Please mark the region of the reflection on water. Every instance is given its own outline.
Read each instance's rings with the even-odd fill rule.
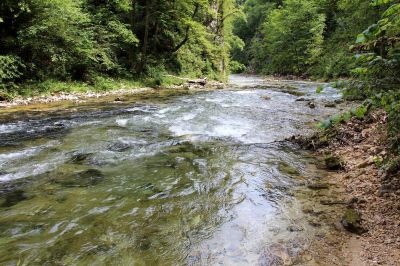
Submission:
[[[263,78],[232,76],[232,89],[169,97],[167,101],[162,99],[130,103],[94,111],[88,110],[53,116],[13,120],[0,125],[0,264],[50,264],[170,265],[189,264],[272,265],[282,245],[294,256],[307,246],[307,240],[315,230],[304,221],[297,199],[293,195],[293,189],[305,179],[316,174],[307,167],[308,160],[288,144],[280,141],[291,135],[311,129],[309,125],[333,111],[322,107],[314,110],[297,101],[295,96],[272,89],[253,89],[257,85],[265,85]],[[331,100],[341,97],[332,89],[327,89],[321,94],[315,95],[317,84],[301,82],[286,82],[316,101]]]

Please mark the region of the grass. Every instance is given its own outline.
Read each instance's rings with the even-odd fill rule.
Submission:
[[[155,78],[142,78],[137,80],[106,77],[99,76],[94,78],[90,84],[82,81],[60,81],[51,79],[40,82],[28,82],[12,89],[7,91],[0,89],[0,96],[4,96],[3,98],[10,100],[18,96],[29,97],[44,95],[44,96],[63,92],[72,93],[102,92],[123,89],[128,89],[148,87],[164,87],[183,84],[185,81],[177,77],[169,76],[162,76]]]

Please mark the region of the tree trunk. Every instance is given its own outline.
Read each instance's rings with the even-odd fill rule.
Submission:
[[[136,0],[131,0],[131,7],[132,11],[130,13],[130,29],[134,35],[135,33],[135,16]],[[131,70],[132,71],[134,71],[135,67],[135,56],[134,58],[135,47],[132,43],[131,46],[129,48],[129,62]]]
[[[183,45],[185,45],[188,40],[189,40],[190,26],[187,26],[185,32],[185,36],[183,40],[174,48],[172,52],[174,53],[178,51]],[[194,20],[196,16],[197,12],[198,12],[200,7],[199,4],[195,4],[195,8],[192,16],[192,20]]]
[[[137,73],[141,73],[146,63],[148,46],[149,30],[150,10],[151,0],[146,0],[145,17],[145,30],[144,34],[142,50],[141,59],[137,69]]]

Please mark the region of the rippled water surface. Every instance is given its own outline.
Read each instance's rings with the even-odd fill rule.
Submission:
[[[303,82],[280,82],[285,86],[270,83],[259,77],[232,76],[230,86],[224,90],[201,92],[138,100],[106,105],[100,104],[77,110],[53,112],[46,114],[24,114],[4,116],[0,128],[0,264],[9,265],[188,265],[273,265],[277,244],[290,248],[290,255],[295,256],[303,250],[315,230],[304,221],[294,189],[298,184],[316,174],[316,170],[309,167],[308,157],[283,141],[286,137],[311,130],[316,121],[336,111],[324,107],[323,102],[341,98],[333,88],[327,88],[320,94],[314,93],[318,84]],[[305,98],[312,98],[317,104],[317,109],[311,109],[302,101],[295,101],[300,97],[289,93],[284,87],[302,92]]]

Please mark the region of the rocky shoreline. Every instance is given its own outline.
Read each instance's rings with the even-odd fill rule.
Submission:
[[[387,126],[385,113],[381,111],[374,111],[362,119],[353,118],[349,121],[341,124],[328,132],[318,133],[310,137],[294,137],[290,140],[297,143],[304,148],[313,150],[314,156],[324,159],[326,167],[333,172],[328,178],[329,185],[334,187],[330,199],[323,198],[324,202],[343,204],[325,222],[331,223],[337,229],[335,234],[323,237],[314,243],[315,249],[319,249],[323,256],[317,254],[323,265],[399,265],[400,261],[400,180],[399,173],[389,173],[381,169],[381,163],[388,153],[388,145],[385,140]]]
[[[59,92],[48,95],[41,95],[30,97],[17,97],[9,101],[0,101],[0,108],[4,108],[36,104],[46,104],[67,101],[77,103],[82,103],[90,100],[110,97],[114,97],[117,102],[121,96],[126,96],[149,92],[154,92],[166,89],[167,90],[206,90],[221,89],[224,87],[224,83],[213,81],[208,81],[205,79],[191,80],[187,79],[186,83],[179,85],[173,85],[165,87],[149,88],[151,87],[138,88],[122,89],[98,92],[93,91],[83,92]]]

